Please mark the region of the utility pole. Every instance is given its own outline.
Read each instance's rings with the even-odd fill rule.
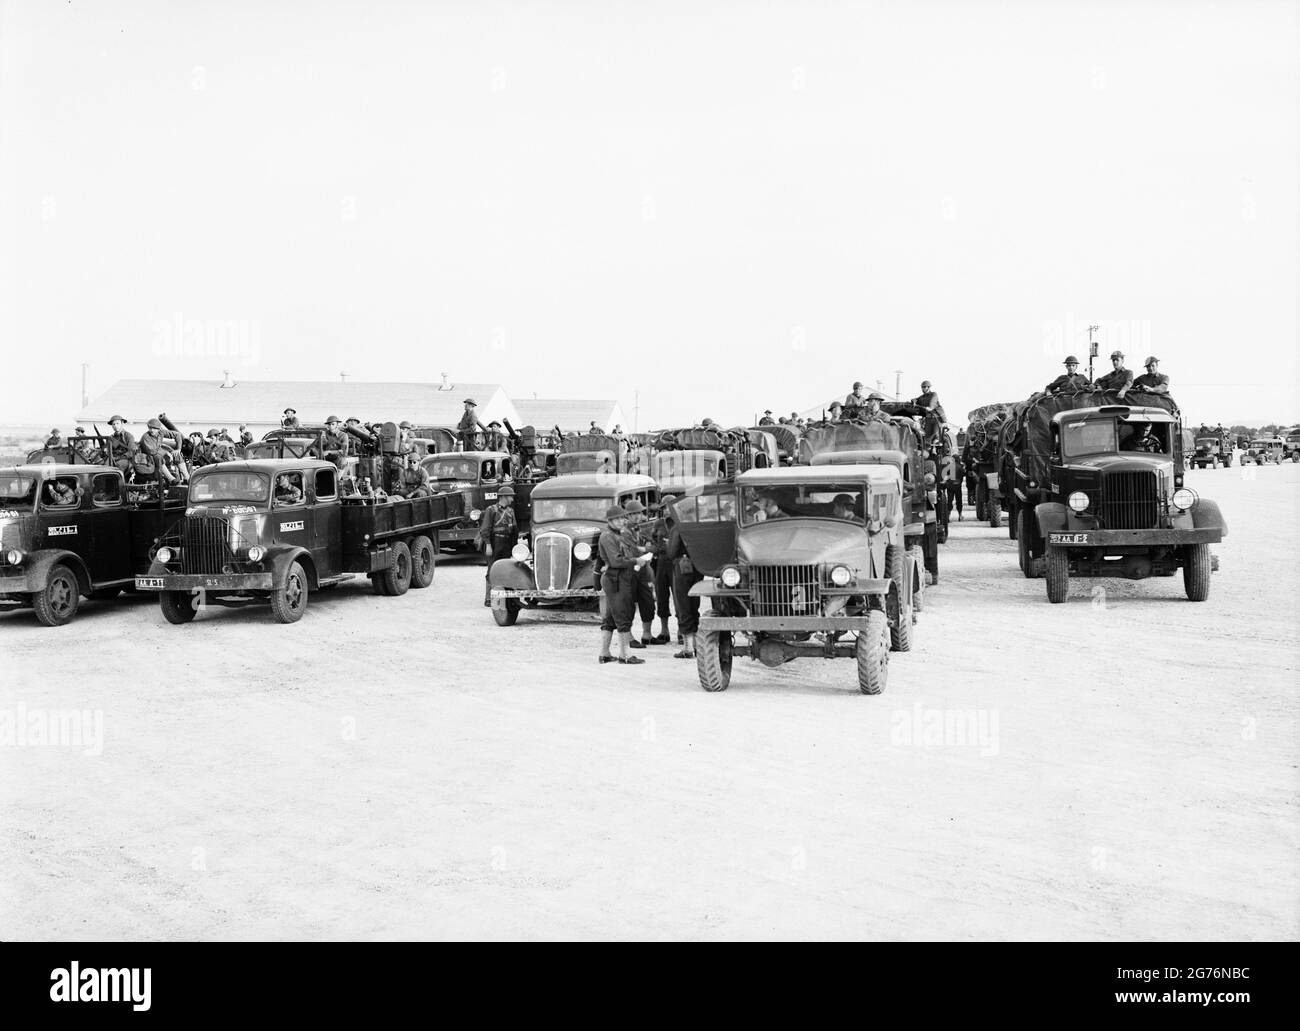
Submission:
[[[1089,338],[1089,373],[1088,377],[1090,382],[1094,382],[1093,369],[1093,362],[1099,351],[1098,343],[1094,339],[1094,335],[1100,328],[1098,324],[1088,326]]]
[[[340,379],[342,383],[346,383],[349,374],[341,371],[339,374],[340,375]]]

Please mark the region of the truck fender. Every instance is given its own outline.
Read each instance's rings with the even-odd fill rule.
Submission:
[[[531,567],[512,558],[506,558],[495,561],[489,571],[488,579],[490,587],[512,590],[526,591],[535,589],[535,581]]]
[[[1192,506],[1190,512],[1195,528],[1219,528],[1223,536],[1227,536],[1228,529],[1217,502],[1206,499],[1198,499]]]
[[[284,586],[290,567],[294,561],[300,561],[309,579],[309,587],[314,590],[318,587],[317,571],[310,552],[303,547],[294,547],[275,552],[263,561],[270,566],[273,586],[278,589]]]
[[[1067,530],[1068,522],[1068,513],[1067,508],[1064,504],[1057,502],[1048,502],[1035,505],[1035,516],[1040,536],[1046,538],[1049,532],[1062,532]]]
[[[53,567],[58,564],[65,564],[73,571],[77,578],[80,592],[84,595],[89,594],[91,587],[91,580],[83,559],[75,553],[66,550],[52,549],[43,549],[29,553],[27,558],[28,566],[26,572],[29,580],[40,585],[39,590],[43,590]]]

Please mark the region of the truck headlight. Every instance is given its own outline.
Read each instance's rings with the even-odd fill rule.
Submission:
[[[165,564],[169,563],[172,558],[172,552],[170,548],[166,547],[160,547],[156,553],[156,558],[158,562]]]
[[[721,571],[720,578],[723,585],[728,588],[735,588],[739,586],[742,578],[740,569],[735,566],[726,566]]]
[[[590,544],[586,542],[580,542],[574,546],[573,552],[574,556],[578,561],[585,561],[590,558],[592,551]]]
[[[1197,495],[1193,490],[1184,487],[1175,491],[1172,496],[1172,502],[1175,507],[1182,511],[1188,510],[1197,501]]]
[[[9,564],[14,565],[20,564],[24,556],[22,551],[18,549],[10,549],[5,555],[6,560]]]
[[[1077,513],[1082,513],[1089,507],[1090,503],[1089,497],[1085,492],[1079,491],[1075,491],[1068,496],[1067,503],[1071,510]]]
[[[830,570],[830,579],[833,584],[838,587],[844,587],[852,580],[852,571],[847,567],[843,565],[837,565]]]
[[[251,562],[257,562],[261,560],[265,553],[264,549],[260,546],[254,545],[248,549],[248,556]]]
[[[469,517],[471,521],[476,522],[481,518],[482,514],[481,510],[474,508],[469,512]]]
[[[530,556],[530,551],[527,545],[522,542],[518,542],[512,549],[511,555],[514,560],[521,562],[527,561]]]

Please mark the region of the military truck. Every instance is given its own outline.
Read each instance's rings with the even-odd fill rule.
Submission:
[[[664,493],[680,495],[694,488],[731,480],[739,473],[752,468],[769,468],[778,463],[778,447],[774,435],[763,430],[702,428],[664,429],[655,435],[649,473]]]
[[[606,510],[634,498],[648,509],[659,501],[659,488],[651,478],[640,475],[608,475],[590,473],[561,475],[538,484],[531,492],[530,530],[523,532],[510,558],[497,560],[489,571],[490,604],[496,624],[506,627],[515,625],[521,609],[542,603],[585,603],[599,600],[600,594],[593,570],[598,536],[607,527]]]
[[[1284,456],[1293,462],[1300,462],[1300,431],[1293,430],[1286,433],[1284,440]]]
[[[968,412],[968,439],[969,457],[966,464],[968,478],[975,483],[974,500],[976,521],[986,521],[994,529],[1000,526],[1004,501],[1000,484],[1001,454],[999,447],[999,433],[1012,407],[1013,403],[992,403]]]
[[[1230,467],[1232,463],[1232,442],[1227,432],[1220,434],[1213,433],[1197,435],[1194,439],[1194,450],[1189,463],[1200,469],[1210,467],[1217,468],[1221,465]]]
[[[691,554],[718,550],[719,541],[734,541],[732,556],[713,577],[692,586],[691,594],[709,600],[710,610],[701,613],[696,649],[698,678],[704,691],[724,691],[730,684],[734,656],[746,656],[773,668],[802,657],[855,658],[860,692],[877,695],[886,688],[890,648],[904,652],[912,647],[915,615],[923,601],[923,570],[914,552],[906,547],[902,473],[889,462],[837,464],[828,453],[811,466],[754,470],[741,474],[731,486],[713,488],[731,494],[717,509],[731,514],[729,520],[687,520],[678,524]]]
[[[1217,505],[1184,486],[1184,461],[1177,409],[1169,395],[1141,395],[1145,405],[1105,403],[1115,395],[1083,391],[1075,395],[1041,396],[1024,410],[1017,436],[1016,493],[1020,503],[1019,561],[1025,577],[1046,577],[1048,601],[1058,603],[1066,601],[1071,576],[1141,578],[1182,574],[1188,599],[1203,602],[1209,595],[1211,573],[1216,566],[1208,545],[1219,542],[1228,530]]]
[[[101,465],[47,463],[0,468],[0,610],[30,606],[43,626],[64,626],[77,616],[81,599],[104,600],[116,597],[123,588],[133,589],[134,577],[149,568],[152,547],[165,526],[185,511],[185,487],[128,486],[120,469]],[[55,483],[68,489],[67,501],[56,496]]]
[[[1285,443],[1282,438],[1276,437],[1256,437],[1250,440],[1241,461],[1243,465],[1250,463],[1261,465],[1271,463],[1280,464],[1285,454]]]
[[[449,551],[473,551],[485,511],[497,502],[499,487],[509,482],[515,492],[513,507],[522,532],[527,530],[529,516],[528,500],[534,485],[530,481],[512,478],[518,466],[516,457],[500,451],[460,451],[429,456],[420,463],[428,471],[435,494],[457,493],[464,497],[463,510],[455,523],[440,534],[440,548]]]
[[[193,473],[185,515],[161,535],[146,574],[135,577],[136,589],[158,592],[162,616],[172,624],[188,624],[205,605],[236,606],[267,601],[276,622],[296,623],[307,610],[310,594],[361,574],[369,578],[376,593],[395,596],[433,583],[438,534],[458,521],[465,501],[460,493],[409,499],[381,499],[374,496],[340,496],[338,472],[334,464],[306,458],[238,461],[207,466]]]

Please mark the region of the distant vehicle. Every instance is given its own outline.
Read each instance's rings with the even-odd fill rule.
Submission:
[[[148,569],[153,545],[164,527],[185,511],[185,487],[161,488],[156,484],[128,488],[120,469],[98,465],[48,463],[0,468],[0,608],[31,606],[42,626],[60,626],[71,622],[78,613],[81,597],[104,601],[133,586],[135,576]],[[55,482],[71,488],[74,496],[64,504],[56,500],[48,487]]]
[[[463,510],[455,524],[440,533],[440,547],[452,551],[475,550],[478,532],[486,509],[497,502],[499,487],[509,482],[515,492],[513,506],[521,531],[527,531],[529,516],[529,499],[532,489],[532,483],[514,478],[517,467],[517,457],[501,451],[456,451],[436,454],[425,458],[420,464],[428,471],[433,488],[437,494],[458,493],[464,496]]]
[[[362,574],[370,578],[376,594],[397,595],[432,584],[439,531],[458,521],[464,496],[454,492],[432,497],[380,500],[375,495],[341,497],[336,466],[313,459],[236,461],[202,467],[191,476],[186,514],[162,535],[147,573],[135,577],[135,588],[158,592],[162,616],[172,624],[189,623],[204,604],[229,606],[268,601],[275,622],[296,623],[306,611],[311,592]],[[287,482],[293,494],[283,496],[280,483]]]
[[[1286,435],[1284,445],[1285,456],[1294,462],[1300,462],[1300,432],[1293,432]]]
[[[494,618],[499,626],[514,626],[522,607],[548,602],[580,603],[598,601],[600,596],[593,569],[598,536],[607,527],[606,510],[634,498],[648,509],[659,502],[659,489],[651,478],[639,475],[568,474],[539,483],[531,492],[530,530],[522,533],[511,557],[496,561],[489,571],[490,602]]]
[[[1258,437],[1249,441],[1246,451],[1242,458],[1243,465],[1249,462],[1259,465],[1270,463],[1280,464],[1285,456],[1285,441],[1280,437]]]
[[[696,650],[699,681],[705,691],[723,691],[730,685],[734,656],[748,656],[774,668],[801,657],[855,657],[860,692],[877,695],[886,687],[890,648],[904,652],[912,647],[914,614],[922,605],[924,577],[920,559],[905,546],[902,475],[892,463],[881,462],[754,470],[741,474],[732,485],[720,485],[687,502],[715,498],[719,514],[717,521],[689,520],[678,523],[682,534],[713,539],[699,550],[717,552],[719,542],[733,541],[733,551],[716,576],[692,587],[691,594],[710,600],[711,610],[701,614]]]
[[[1221,435],[1202,435],[1195,437],[1190,463],[1201,469],[1209,467],[1217,468],[1221,465],[1227,467],[1231,466],[1233,449],[1228,434]]]
[[[739,428],[729,430],[693,428],[665,429],[655,436],[649,472],[664,493],[681,494],[695,488],[730,480],[740,473],[752,468],[768,468],[778,464],[778,446],[775,436],[765,428],[751,430]]]

